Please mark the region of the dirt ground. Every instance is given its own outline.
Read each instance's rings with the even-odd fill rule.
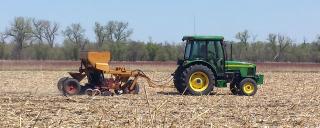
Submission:
[[[131,94],[116,96],[100,96],[90,97],[86,95],[66,97],[61,95],[58,91],[56,84],[59,78],[64,76],[68,76],[67,71],[0,71],[0,126],[3,127],[107,127],[262,127],[266,126],[303,127],[320,127],[320,72],[262,72],[265,76],[265,84],[259,88],[257,94],[251,97],[239,96],[231,95],[228,88],[215,88],[212,95],[204,96],[182,96],[178,94],[171,84],[164,88],[149,88],[144,80],[140,80],[141,90],[140,94],[136,95]],[[171,71],[146,72],[155,80],[160,80],[170,75]],[[143,86],[146,86],[146,90],[147,96],[144,92]]]

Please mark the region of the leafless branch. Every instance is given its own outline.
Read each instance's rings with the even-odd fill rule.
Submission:
[[[85,37],[84,33],[85,31],[81,26],[80,24],[72,24],[72,25],[67,27],[65,31],[63,31],[64,34],[68,39],[70,41],[77,45],[77,46],[83,50],[87,42],[85,38],[83,37]]]

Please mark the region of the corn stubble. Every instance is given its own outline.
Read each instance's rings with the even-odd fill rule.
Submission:
[[[231,94],[228,88],[215,88],[212,95],[204,96],[185,96],[179,95],[173,87],[172,82],[168,85],[164,87],[150,88],[145,80],[139,80],[141,92],[137,95],[132,94],[116,96],[100,96],[90,97],[85,95],[68,97],[61,96],[55,84],[59,78],[67,75],[66,71],[0,71],[0,87],[1,91],[0,96],[0,125],[4,127],[102,127],[246,127],[279,126],[320,127],[320,73],[314,72],[262,72],[265,76],[265,84],[259,88],[257,94],[252,97],[236,96]],[[162,80],[171,74],[172,71],[161,71],[151,72],[150,68],[147,74],[155,80]],[[163,69],[173,69],[176,67],[171,67]],[[142,87],[146,85],[146,92]]]

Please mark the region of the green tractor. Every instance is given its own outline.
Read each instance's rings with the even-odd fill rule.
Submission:
[[[179,59],[177,63],[178,67],[173,74],[174,78],[174,85],[178,92],[182,94],[199,95],[208,95],[212,91],[214,87],[227,87],[227,83],[231,83],[229,85],[232,94],[237,95],[253,96],[257,91],[257,85],[263,84],[263,78],[264,76],[260,74],[256,74],[256,65],[251,63],[235,61],[227,61],[226,46],[224,41],[224,37],[220,36],[184,36],[182,40],[186,42],[184,57],[183,59]],[[231,54],[232,56],[232,49]]]

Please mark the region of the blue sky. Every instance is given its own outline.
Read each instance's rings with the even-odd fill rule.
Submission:
[[[157,0],[159,1],[151,0],[6,0],[2,0],[0,7],[0,31],[4,31],[11,21],[17,16],[32,17],[39,19],[45,19],[57,22],[64,28],[72,23],[81,23],[86,30],[87,37],[91,40],[95,39],[93,27],[95,21],[103,23],[113,20],[127,21],[134,32],[131,38],[134,40],[148,41],[149,37],[158,42],[168,41],[169,42],[180,42],[183,35],[194,35],[194,19],[196,19],[196,34],[213,35],[223,35],[228,40],[235,40],[234,35],[238,32],[246,29],[259,40],[265,40],[268,33],[280,33],[289,36],[297,42],[302,41],[304,37],[309,41],[314,40],[317,35],[320,34],[320,0],[218,0]]]

